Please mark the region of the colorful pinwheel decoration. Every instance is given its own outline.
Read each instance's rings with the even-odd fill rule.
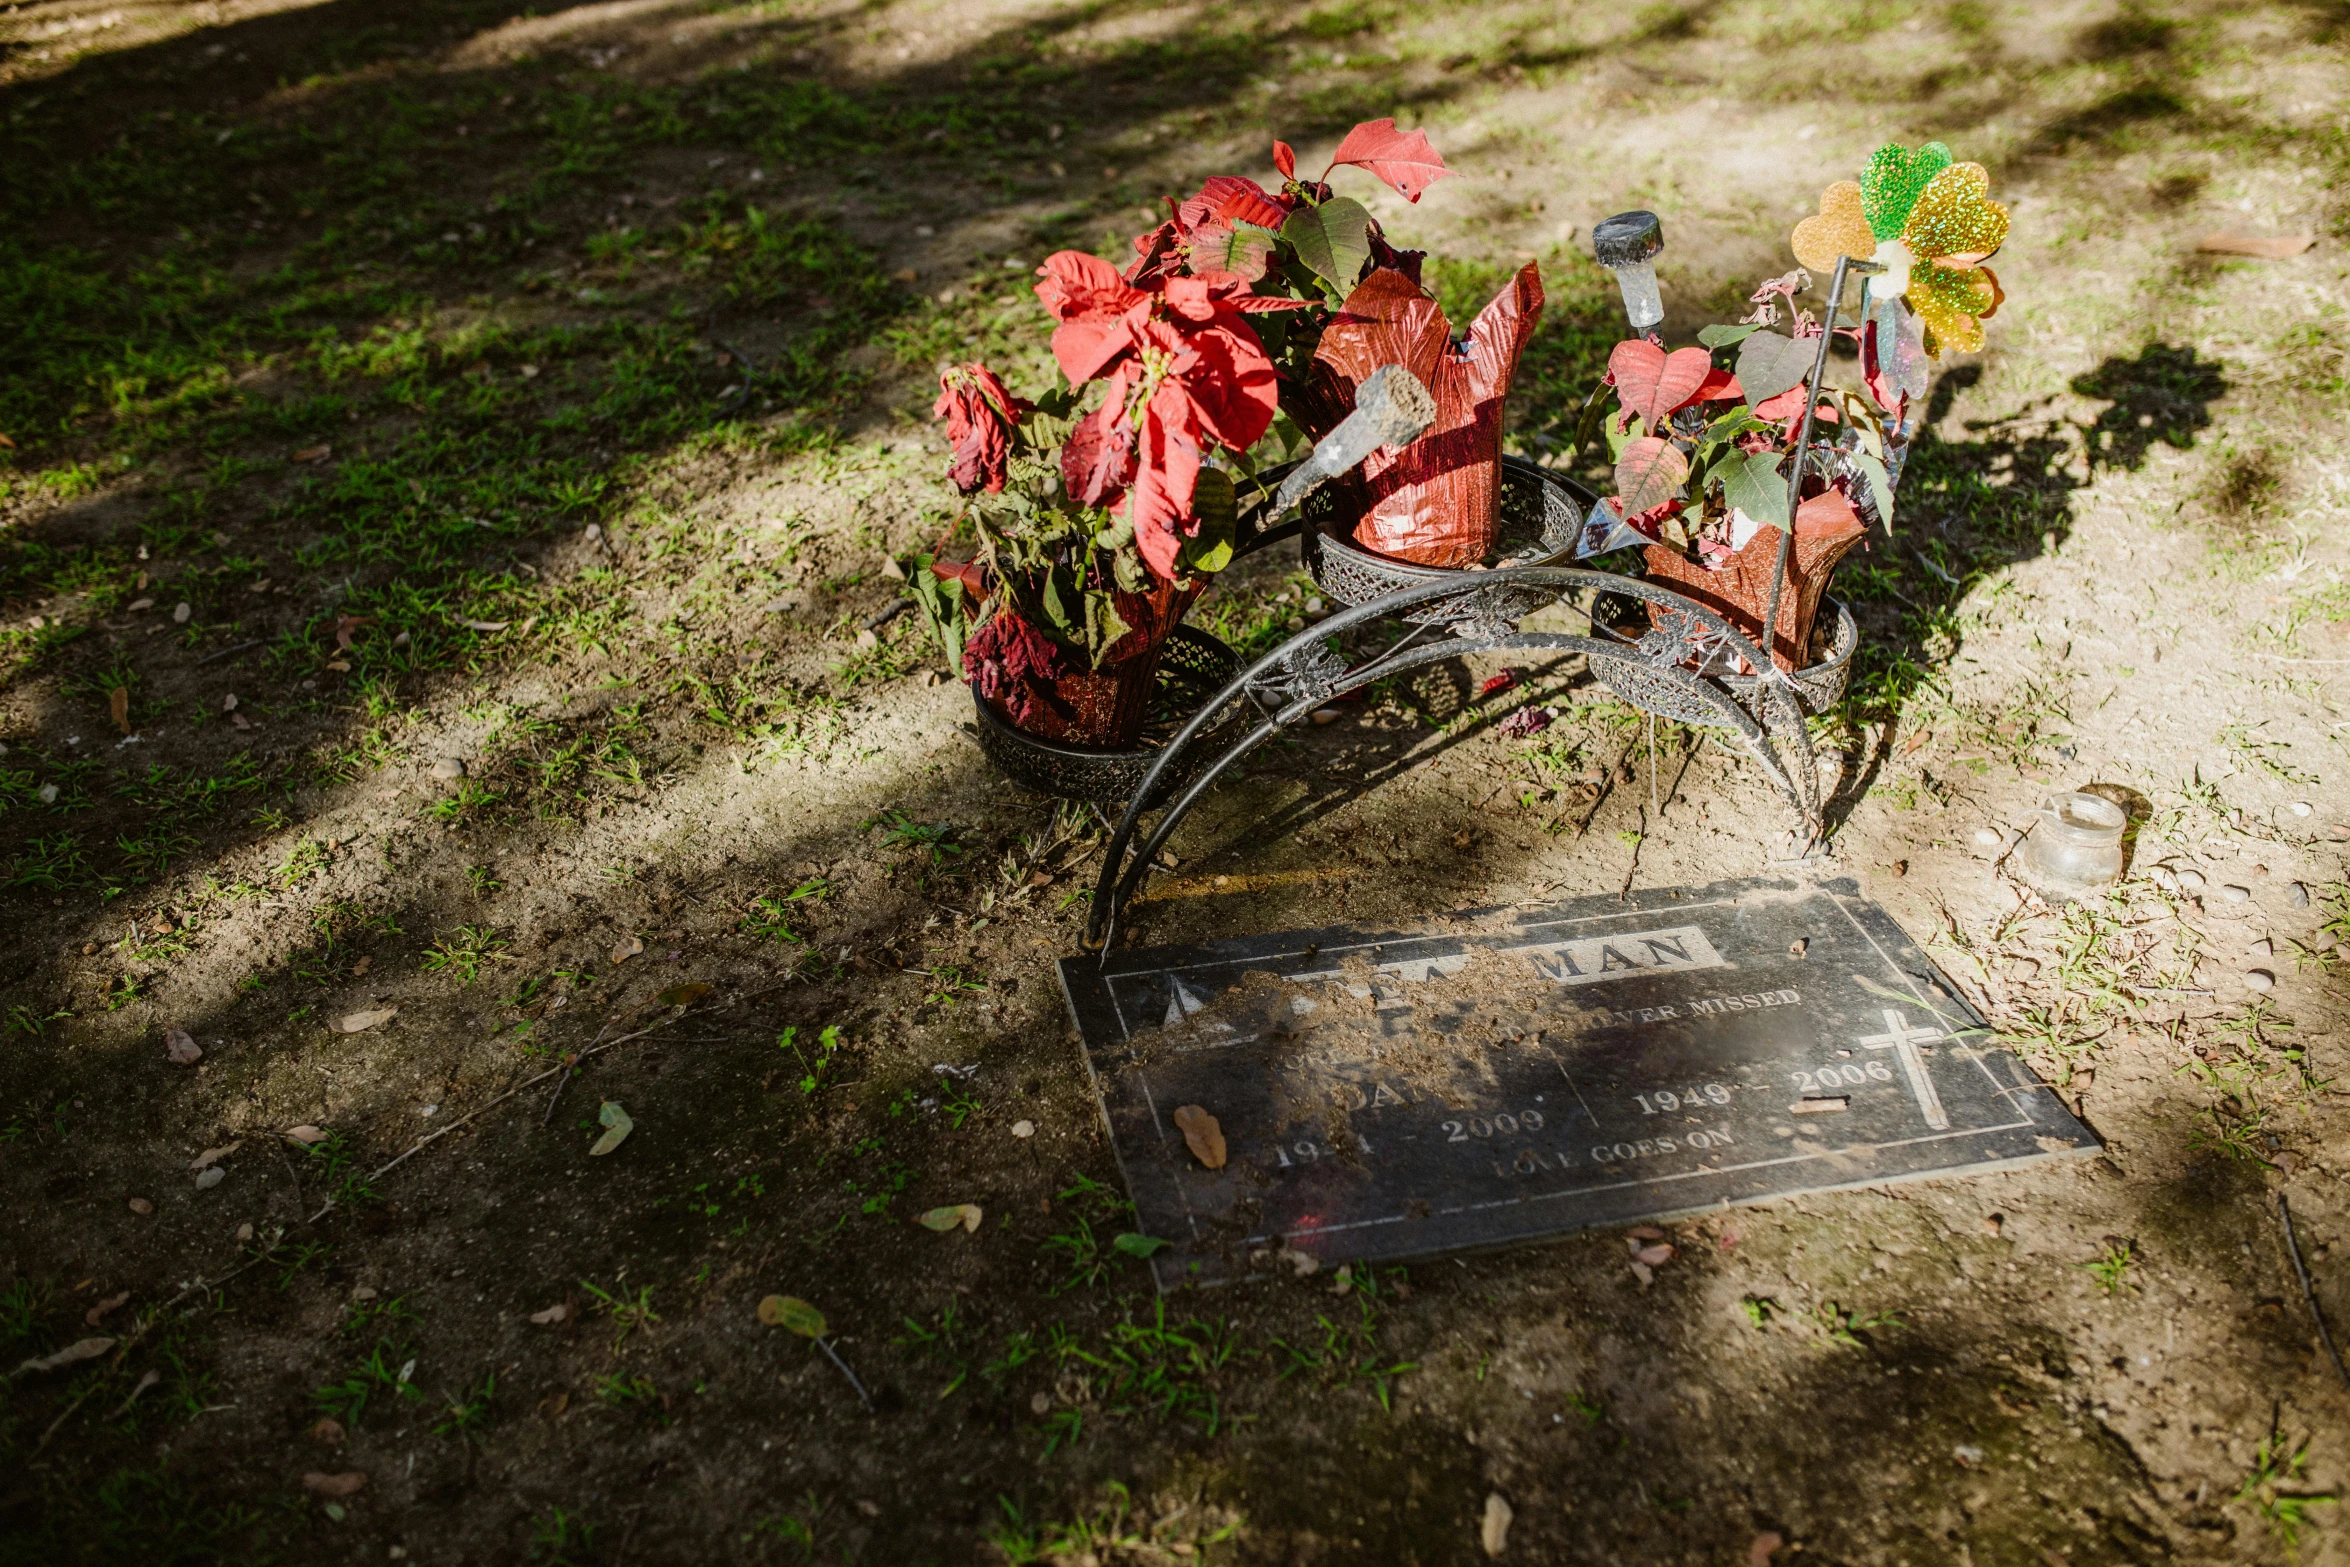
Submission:
[[[1885,270],[1868,278],[1866,320],[1908,327],[1880,307],[1904,299],[1923,327],[1922,352],[1937,359],[1945,349],[1974,353],[1983,347],[1981,321],[1995,313],[2004,296],[1996,276],[1985,263],[2008,237],[2007,207],[1988,199],[1989,175],[1980,164],[1955,162],[1947,145],[1932,141],[1912,151],[1892,142],[1874,152],[1860,181],[1838,181],[1822,194],[1819,213],[1798,224],[1790,240],[1797,258],[1814,271],[1832,271],[1840,255],[1874,262]],[[1897,357],[1891,344],[1882,344],[1878,357],[1889,362]]]

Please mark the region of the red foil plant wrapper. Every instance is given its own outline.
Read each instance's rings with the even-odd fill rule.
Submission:
[[[1539,278],[1529,265],[1484,312],[1461,344],[1419,280],[1420,253],[1394,248],[1366,207],[1329,184],[1338,167],[1362,169],[1412,202],[1447,170],[1425,136],[1380,119],[1353,127],[1318,180],[1299,179],[1293,149],[1275,141],[1276,189],[1239,175],[1216,175],[1135,241],[1127,267],[1075,250],[1047,257],[1034,290],[1054,322],[1051,348],[1065,384],[1027,401],[981,364],[947,367],[934,413],[946,423],[954,478],[979,545],[978,563],[918,560],[916,595],[948,650],[996,713],[1027,732],[1073,744],[1128,747],[1141,729],[1160,647],[1210,577],[1234,556],[1238,481],[1334,426],[1351,409],[1355,385],[1385,363],[1405,363],[1438,398],[1440,421],[1427,437],[1400,451],[1378,452],[1357,479],[1362,544],[1429,564],[1470,565],[1490,550],[1496,522],[1501,400],[1542,305]]]
[[[1446,568],[1475,565],[1491,551],[1497,538],[1503,406],[1521,353],[1539,321],[1544,298],[1538,268],[1529,262],[1480,314],[1458,343],[1439,305],[1398,269],[1377,269],[1352,293],[1324,331],[1315,354],[1308,431],[1323,434],[1353,409],[1355,386],[1385,364],[1402,364],[1428,387],[1438,408],[1437,421],[1417,443],[1376,453],[1337,488],[1362,506],[1353,537],[1364,548],[1418,564]]]

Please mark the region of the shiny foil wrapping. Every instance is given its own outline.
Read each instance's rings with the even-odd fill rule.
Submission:
[[[1458,343],[1437,301],[1402,273],[1382,267],[1356,287],[1325,329],[1316,353],[1311,381],[1293,401],[1292,416],[1318,440],[1354,408],[1354,388],[1380,366],[1400,363],[1427,386],[1438,407],[1438,419],[1425,436],[1407,447],[1377,451],[1353,474],[1333,485],[1345,510],[1360,512],[1353,539],[1361,547],[1416,564],[1449,568],[1475,565],[1492,551],[1497,534],[1503,404],[1523,347],[1538,323],[1544,299],[1538,267],[1528,262],[1482,311]]]

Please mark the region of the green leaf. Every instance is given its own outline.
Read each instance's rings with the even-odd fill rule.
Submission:
[[[1228,231],[1210,227],[1194,241],[1191,264],[1195,271],[1229,271],[1255,282],[1264,276],[1274,247],[1284,236],[1269,229],[1245,222],[1235,222]]]
[[[1342,294],[1353,289],[1370,257],[1368,238],[1370,215],[1360,203],[1339,196],[1318,206],[1302,205],[1288,217],[1280,234],[1307,268]]]
[[[1578,419],[1571,452],[1580,455],[1599,435],[1609,409],[1608,387],[1604,381],[1595,386],[1586,400]]]
[[[796,1297],[773,1295],[761,1299],[757,1308],[758,1321],[767,1326],[781,1326],[802,1337],[818,1340],[827,1333],[827,1323],[823,1314],[809,1303]]]
[[[1671,442],[1661,437],[1645,436],[1628,443],[1615,466],[1614,475],[1623,514],[1628,517],[1653,508],[1680,495],[1690,471],[1687,459]]]
[[[1759,404],[1806,382],[1818,350],[1810,340],[1799,341],[1775,332],[1757,331],[1740,345],[1736,374],[1749,404]]]
[[[1146,1260],[1158,1251],[1172,1245],[1170,1241],[1133,1232],[1117,1234],[1112,1244],[1121,1253]]]
[[[1700,433],[1699,444],[1701,448],[1732,440],[1751,432],[1776,430],[1776,426],[1753,415],[1749,408],[1740,407],[1715,419]]]
[[[1236,525],[1236,491],[1229,474],[1204,466],[1197,475],[1192,506],[1200,525],[1198,534],[1182,542],[1177,563],[1185,573],[1210,574],[1223,570],[1234,556]]]
[[[1697,332],[1698,342],[1711,349],[1717,349],[1738,343],[1763,328],[1758,323],[1722,324],[1708,324]]]
[[[1756,522],[1783,530],[1787,529],[1789,517],[1787,483],[1780,471],[1781,455],[1775,452],[1748,454],[1741,460],[1723,464],[1722,477],[1725,499]]]
[[[918,606],[930,630],[942,649],[949,668],[959,673],[962,669],[962,649],[967,627],[966,600],[968,596],[964,583],[958,579],[942,579],[929,569],[936,558],[929,554],[912,555],[908,577]]]
[[[601,1106],[597,1120],[607,1129],[589,1149],[590,1156],[609,1155],[625,1140],[633,1129],[633,1122],[618,1102],[606,1101]]]
[[[1880,520],[1890,536],[1894,514],[1894,489],[1883,462],[1866,450],[1857,450],[1850,453],[1867,480]]]

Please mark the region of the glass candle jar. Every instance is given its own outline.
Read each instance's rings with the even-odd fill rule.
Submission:
[[[2099,796],[2078,792],[2065,792],[2046,797],[2020,855],[2028,879],[2046,897],[2060,901],[2118,880],[2123,867],[2122,837],[2129,818],[2121,807]]]

